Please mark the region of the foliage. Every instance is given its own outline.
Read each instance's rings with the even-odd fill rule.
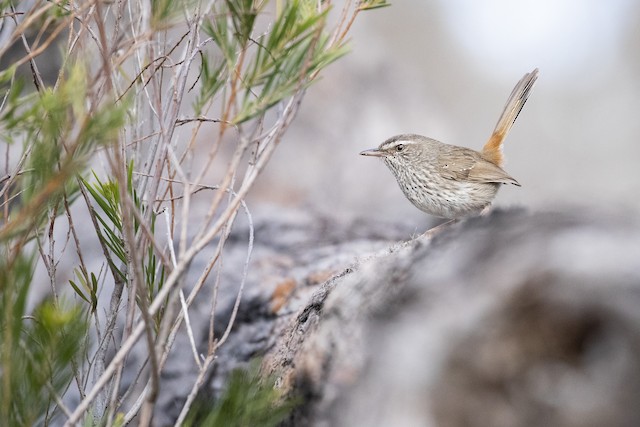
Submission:
[[[275,426],[284,421],[298,402],[295,398],[283,396],[281,392],[275,386],[276,380],[274,376],[263,377],[260,373],[260,359],[255,359],[245,368],[236,368],[231,374],[227,382],[225,391],[217,401],[213,402],[198,401],[189,415],[185,425],[190,426],[217,427],[217,426],[234,427],[260,426],[265,427]]]
[[[33,2],[1,2],[3,22],[0,32],[0,129],[3,167],[0,173],[0,417],[10,425],[48,425],[55,421],[89,425],[151,424],[162,373],[178,333],[188,329],[198,376],[176,423],[183,423],[220,347],[230,335],[245,282],[239,283],[232,317],[221,336],[209,331],[202,357],[186,316],[218,259],[239,210],[251,217],[244,199],[290,125],[306,92],[324,68],[345,54],[348,31],[361,11],[386,6],[384,0],[346,1],[334,8],[331,1],[197,0],[137,2]],[[259,381],[255,370],[234,374],[227,393],[211,414],[199,414],[214,424],[224,418],[227,425],[274,425],[291,407],[287,404],[273,406],[279,397],[269,380]],[[185,273],[198,253],[215,241],[216,247],[196,281],[186,284]],[[146,347],[144,366],[133,365],[128,357],[138,343]],[[213,192],[207,203],[193,199],[200,189]],[[126,389],[122,384],[123,372],[132,372],[135,379]],[[219,282],[215,282],[210,303],[212,319]],[[253,239],[252,228],[247,245],[246,276]],[[60,68],[45,74],[44,63],[60,64]]]
[[[27,298],[33,272],[33,257],[24,257],[20,256],[10,266],[0,260],[0,283],[4,284],[0,292],[0,299],[3,309],[0,315],[0,380],[0,416],[4,425],[35,425],[41,423],[45,417],[50,417],[50,409],[63,394],[73,376],[72,366],[82,352],[86,333],[86,318],[77,306],[66,307],[49,299],[41,303],[27,316]]]

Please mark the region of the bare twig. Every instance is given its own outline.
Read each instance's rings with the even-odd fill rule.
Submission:
[[[29,176],[22,178],[34,155],[34,143],[28,138],[20,158],[6,150],[4,177],[0,178],[0,197],[6,221],[0,224],[0,237],[11,241],[9,268],[34,235],[54,293],[62,288],[56,273],[63,255],[74,252],[77,277],[91,289],[78,292],[92,303],[92,329],[86,338],[82,364],[74,360],[74,373],[81,401],[74,409],[61,406],[45,416],[48,420],[61,410],[68,418],[66,425],[76,425],[90,411],[95,420],[112,426],[123,405],[133,402],[125,416],[125,424],[138,416],[139,425],[151,425],[162,372],[184,324],[198,374],[177,422],[182,423],[220,348],[229,338],[243,298],[254,241],[253,220],[244,200],[295,116],[309,83],[317,74],[314,54],[328,46],[318,42],[326,31],[324,14],[333,2],[317,2],[318,23],[304,30],[304,47],[286,84],[276,92],[276,100],[251,120],[238,125],[233,122],[257,113],[242,109],[268,96],[278,79],[266,81],[247,76],[263,66],[253,60],[259,54],[279,70],[281,53],[266,41],[278,34],[262,24],[261,34],[240,35],[227,31],[231,45],[225,52],[226,69],[211,82],[219,91],[205,100],[197,113],[188,110],[187,92],[206,82],[197,58],[225,49],[217,35],[203,38],[205,24],[225,26],[219,17],[229,16],[224,2],[206,0],[181,9],[181,27],[158,21],[157,5],[151,1],[118,1],[69,3],[29,1],[30,9],[11,14],[12,31],[1,30],[0,57],[10,42],[22,41],[27,53],[13,64],[30,63],[36,88],[43,89],[42,77],[34,59],[52,47],[62,32],[67,31],[64,62],[52,91],[63,88],[70,65],[86,62],[87,80],[83,99],[74,99],[62,117],[83,109],[83,117],[59,132],[59,146],[70,159],[81,145],[87,125],[105,106],[126,104],[131,119],[112,142],[90,151],[80,162],[89,161],[109,176],[104,186],[86,188],[81,179],[73,180],[78,169],[60,167],[36,197],[23,203],[22,182],[29,183]],[[215,314],[224,248],[240,209],[245,211],[249,224],[247,254],[228,323],[219,337],[213,335]],[[207,353],[203,360],[199,355],[192,307],[214,267],[218,269],[212,292]],[[87,259],[82,250],[85,238],[71,209],[71,190],[81,195],[88,210],[88,225],[101,248],[99,273],[89,271],[96,259]],[[330,33],[330,47],[341,46],[358,12],[353,0],[346,0],[336,28]],[[193,283],[185,283],[185,272],[196,256],[215,241],[215,248]],[[128,359],[135,345],[141,345],[149,353],[129,378],[123,374],[132,370]],[[194,194],[205,189],[216,190],[205,205],[196,205]],[[59,191],[70,194],[59,207],[48,206],[49,199]],[[48,235],[36,215],[49,210]],[[106,289],[110,291],[109,306],[95,298]],[[8,94],[0,104],[0,111],[13,104]],[[156,221],[162,214],[166,231],[158,232]],[[61,205],[65,209],[67,222],[56,220]],[[220,153],[231,154],[219,170]],[[299,39],[282,40],[277,45],[302,43]],[[124,377],[131,383],[123,394],[120,387]],[[221,179],[208,186],[212,171]],[[35,28],[35,39],[27,38],[26,30]],[[65,230],[65,244],[54,241]],[[291,5],[278,4],[279,14]],[[96,337],[94,347],[89,346],[89,335]],[[59,16],[51,12],[55,8],[65,12]],[[73,242],[75,251],[65,251]],[[40,136],[36,130],[29,137]],[[106,192],[97,197],[94,191]]]
[[[188,307],[186,301],[184,297],[184,293],[181,289],[179,292],[180,296],[180,300],[182,309],[182,316],[184,320],[187,333],[191,347],[195,362],[199,369],[203,369],[199,359],[195,341],[192,330],[188,312]]]

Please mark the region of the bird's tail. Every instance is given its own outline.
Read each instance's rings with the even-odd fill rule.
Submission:
[[[502,152],[503,142],[507,134],[510,130],[522,109],[539,74],[537,67],[531,72],[524,75],[514,88],[505,106],[501,116],[498,121],[494,131],[490,138],[483,148],[482,153],[485,158],[498,166],[502,166],[504,161]]]

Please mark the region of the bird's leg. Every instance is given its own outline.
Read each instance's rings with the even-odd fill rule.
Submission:
[[[490,204],[488,205],[482,209],[482,211],[477,215],[482,216],[486,216],[490,214],[492,210],[492,204]]]
[[[431,238],[443,230],[448,226],[460,220],[456,219],[452,219],[450,220],[445,222],[434,227],[429,229],[422,234],[422,236],[429,238]]]

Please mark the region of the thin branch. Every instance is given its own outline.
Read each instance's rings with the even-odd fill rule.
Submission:
[[[29,61],[35,86],[37,91],[40,92],[44,89],[44,84],[40,73],[34,59],[32,57]],[[20,33],[20,37],[26,52],[29,56],[31,54],[31,50],[24,33]],[[11,5],[11,10],[15,13],[11,14],[16,25],[18,25],[18,22],[16,18],[17,14],[13,5]]]
[[[180,301],[182,309],[182,315],[184,320],[187,333],[196,365],[200,371],[202,368],[201,362],[200,362],[192,329],[188,312],[188,307],[184,295],[184,293],[181,289],[179,292],[180,297]]]
[[[184,422],[192,405],[195,400],[200,389],[204,383],[211,366],[215,360],[215,352],[211,352],[204,360],[195,382],[189,393],[180,413],[175,423],[176,427],[181,426]]]
[[[181,126],[188,123],[196,122],[200,122],[223,123],[224,121],[220,119],[214,119],[201,116],[193,118],[177,119],[176,122],[176,126]],[[233,123],[229,122],[224,122],[229,125],[233,125]]]

